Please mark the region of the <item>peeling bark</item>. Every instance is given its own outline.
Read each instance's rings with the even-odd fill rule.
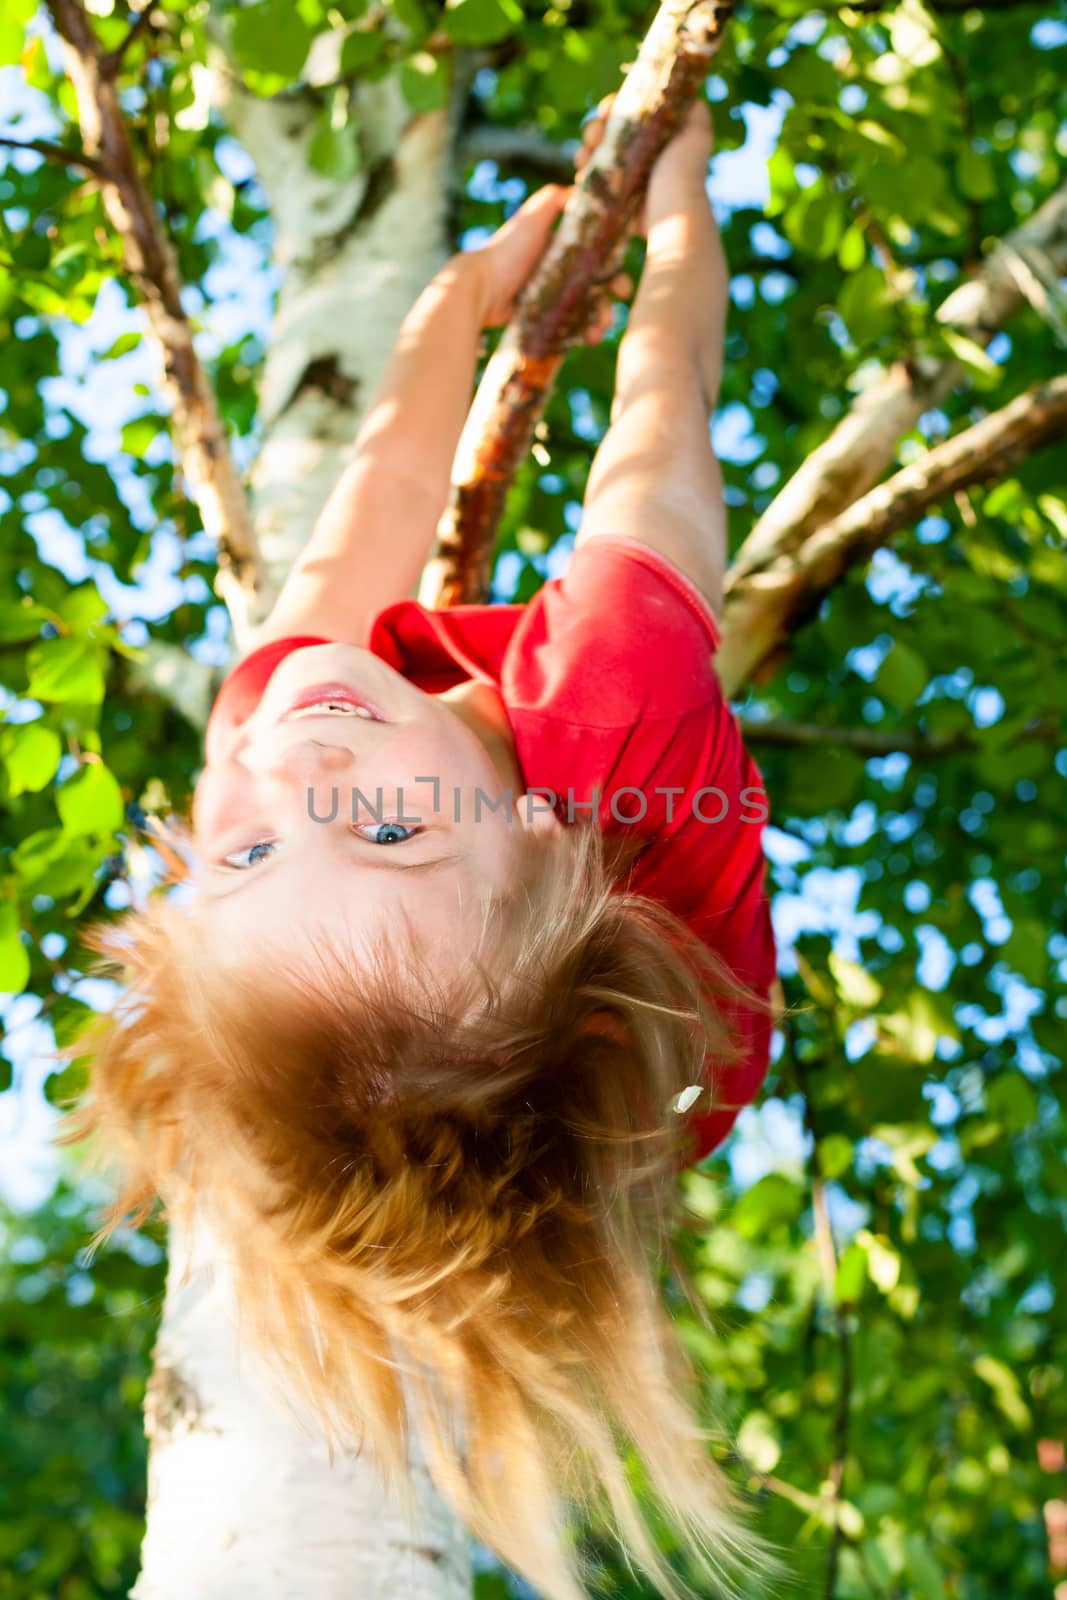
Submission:
[[[726,602],[717,666],[726,694],[734,696],[816,610],[827,592],[851,566],[867,558],[901,529],[912,524],[932,505],[969,485],[999,480],[1016,463],[1051,441],[1067,436],[1067,377],[1059,377],[1025,391],[1009,404],[947,440],[873,490],[807,538],[798,549],[782,553],[771,564],[732,583]]]
[[[735,556],[726,577],[726,595],[756,572],[770,568],[779,556],[801,544],[818,526],[835,516],[876,483],[891,462],[899,440],[966,375],[958,361],[928,359],[918,371],[897,363],[861,394],[824,443],[811,452],[761,516]],[[976,276],[950,293],[936,313],[937,320],[983,346],[1024,303],[1016,262],[1019,256],[1039,265],[1047,276],[1060,277],[1067,271],[1067,188],[1065,184],[1027,221],[994,247]]]
[[[178,267],[152,199],[139,172],[118,101],[114,78],[122,53],[104,54],[80,0],[48,0],[50,12],[63,43],[66,68],[75,92],[85,155],[97,166],[105,208],[121,242],[125,265],[145,312],[149,331],[161,362],[163,391],[171,408],[173,430],[180,465],[188,480],[206,530],[216,543],[219,567],[216,589],[228,607],[238,639],[246,634],[263,582],[246,496],[230,451],[228,437],[215,396],[194,349],[193,332],[181,303]]]
[[[679,125],[691,99],[704,80],[722,35],[730,6],[717,0],[665,0],[616,96],[601,142],[583,171],[550,246],[520,300],[517,318],[506,330],[484,373],[456,454],[451,503],[439,527],[436,550],[425,571],[419,595],[424,604],[442,606],[484,599],[489,589],[493,542],[509,485],[529,449],[550,388],[569,345],[581,337],[596,308],[599,286],[614,274],[656,158]]]

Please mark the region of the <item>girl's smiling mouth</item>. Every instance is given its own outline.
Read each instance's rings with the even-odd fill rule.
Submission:
[[[377,706],[361,694],[356,693],[347,685],[337,682],[329,682],[312,686],[302,691],[290,704],[284,715],[283,720],[314,713],[355,716],[368,720],[385,720]]]

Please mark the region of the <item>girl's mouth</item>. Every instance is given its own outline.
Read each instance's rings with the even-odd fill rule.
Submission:
[[[385,720],[377,706],[361,694],[354,691],[347,685],[336,682],[329,682],[312,686],[302,691],[290,704],[284,715],[286,719],[311,715],[355,716],[367,720]]]

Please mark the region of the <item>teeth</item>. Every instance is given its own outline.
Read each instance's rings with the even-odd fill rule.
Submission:
[[[325,700],[303,708],[301,714],[305,716],[319,714],[326,712],[337,715],[359,717],[365,720],[374,720],[373,713],[363,706],[357,706],[344,702]]]

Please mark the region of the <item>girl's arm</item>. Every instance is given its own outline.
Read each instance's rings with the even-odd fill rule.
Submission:
[[[351,460],[331,494],[268,619],[250,640],[248,650],[290,634],[307,633],[363,645],[372,619],[382,607],[413,592],[432,546],[437,524],[447,502],[454,455],[470,403],[481,330],[510,320],[517,296],[548,243],[550,231],[571,190],[551,184],[537,191],[482,248],[454,256],[427,286],[405,320],[357,438]]]

